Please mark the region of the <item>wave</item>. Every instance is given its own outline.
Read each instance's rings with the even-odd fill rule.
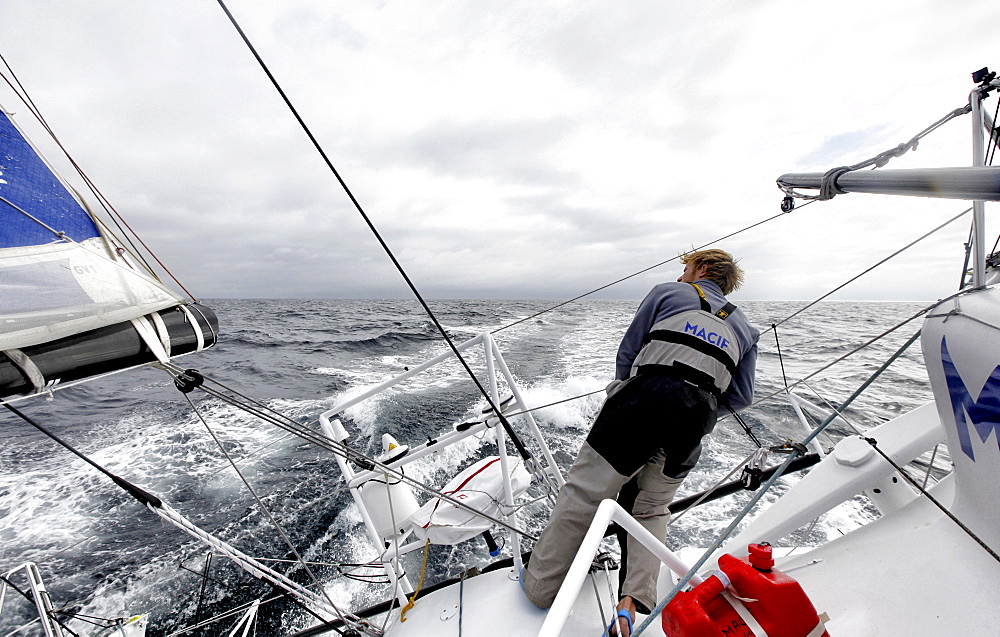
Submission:
[[[194,623],[200,577],[177,566],[201,570],[205,549],[161,525],[97,474],[7,416],[0,417],[0,463],[0,563],[13,565],[27,559],[44,560],[76,544],[45,564],[43,575],[57,603],[75,600],[94,615],[152,611],[151,637]],[[183,366],[200,368],[313,428],[319,414],[448,349],[416,304],[404,301],[225,301],[216,307],[224,326],[219,347],[184,359]],[[34,402],[27,410],[114,471],[162,496],[186,514],[254,556],[287,552],[205,429],[164,373],[144,370],[56,393],[54,402]],[[568,469],[603,400],[602,388],[613,378],[615,352],[636,302],[583,302],[496,334],[496,340],[533,413],[562,469]],[[335,459],[328,453],[215,400],[191,394],[218,436],[300,550],[320,561],[365,562],[372,556],[357,509],[344,491]],[[460,365],[450,360],[388,392],[343,410],[351,447],[377,453],[382,433],[390,432],[405,444],[419,444],[465,420],[481,418],[485,403]],[[758,396],[783,390],[783,371],[792,383],[912,313],[907,304],[821,304],[779,328],[781,359],[771,334],[760,341]],[[863,429],[927,401],[931,392],[917,352],[901,357],[847,414]],[[434,306],[456,342],[503,326],[551,305],[545,302],[442,301]],[[733,418],[723,418],[706,442],[702,461],[681,488],[689,494],[712,485],[755,449],[753,444]],[[866,349],[810,380],[799,391],[819,404],[843,402],[905,336]],[[748,497],[740,493],[686,514],[671,530],[671,546],[709,543],[713,533]],[[805,435],[789,404],[776,400],[750,408],[743,418],[766,445]],[[232,567],[216,562],[213,578],[228,586],[210,586],[204,615],[269,592]],[[413,475],[438,486],[490,448],[490,435],[468,442],[413,469]],[[809,545],[866,521],[873,513],[863,500],[848,502],[796,537]],[[339,577],[333,567],[317,567],[334,600],[369,604],[388,594]],[[431,575],[449,575],[455,564],[489,559],[473,541],[466,546],[433,549]],[[269,634],[284,633],[311,620],[285,602],[263,611]],[[750,316],[786,316],[803,304],[745,302],[742,306]],[[466,351],[467,362],[482,379],[485,369],[481,347]],[[536,534],[544,524],[544,512],[535,510],[523,523]],[[524,416],[514,416],[511,424],[528,440]],[[824,445],[851,432],[834,427]],[[0,627],[12,631],[15,622],[4,613]]]

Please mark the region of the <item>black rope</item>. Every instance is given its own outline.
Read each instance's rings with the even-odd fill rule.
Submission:
[[[142,504],[156,508],[160,508],[163,504],[158,498],[124,479],[114,474],[95,462],[48,430],[36,421],[8,403],[3,403],[5,407],[26,422],[102,473]]]
[[[222,587],[226,586],[225,582],[212,577],[207,576],[203,571],[196,571],[182,563],[178,563],[178,568],[179,568],[197,576],[202,579]]]
[[[992,166],[993,160],[996,153],[997,143],[1000,142],[1000,129],[998,129],[997,119],[1000,114],[1000,98],[998,100],[992,124],[994,125],[991,129],[987,148],[989,155],[986,165]]]
[[[988,159],[985,164],[992,166],[996,154],[997,146],[1000,145],[1000,126],[997,121],[1000,114],[1000,99],[998,99],[997,105],[992,123],[993,127],[991,128],[989,142],[987,147],[988,151]],[[998,245],[1000,245],[1000,234],[997,239],[994,245],[991,254],[996,252]]]
[[[339,609],[327,593],[325,588],[321,586],[318,579],[295,547],[290,538],[261,499],[256,491],[248,481],[216,434],[211,428],[206,420],[189,395],[191,389],[180,388],[187,401],[198,418],[206,428],[210,435],[247,489],[250,493],[260,509],[267,518],[289,548],[296,559],[296,563],[301,565],[326,600],[339,615]],[[203,378],[200,373],[194,372],[201,380],[194,387],[202,385]],[[189,374],[195,370],[186,370],[185,374]]]
[[[199,575],[202,580],[199,593],[197,606],[195,613],[195,622],[198,623],[201,619],[202,611],[207,585],[211,578],[209,576],[213,554],[210,550],[206,556],[206,560],[202,571]]]
[[[967,240],[963,245],[965,254],[963,264],[961,271],[959,289],[965,288],[966,280],[969,273],[969,268],[972,252],[972,248],[975,226],[974,220],[970,225],[969,234]],[[998,236],[998,241],[1000,241],[1000,236]],[[996,244],[994,247],[994,252],[996,249]]]
[[[762,444],[742,417],[726,403],[726,407],[730,413],[737,421],[751,440],[758,448],[762,448]]]
[[[225,4],[224,0],[217,0],[220,6],[301,127],[364,221],[413,294],[490,406],[493,407],[502,426],[524,462],[544,481],[549,480],[548,475],[538,464],[504,416],[493,402],[489,393],[475,374],[400,263],[341,175],[260,55]]]
[[[34,598],[29,594],[22,590],[4,575],[0,575],[0,581],[2,581],[32,604],[36,604]],[[52,610],[48,615],[50,619],[51,619],[57,623],[64,629],[77,637],[79,637],[78,633],[77,633],[72,630],[62,621],[55,614],[60,613],[66,615],[72,615],[59,610]],[[94,622],[86,622],[90,624]]]
[[[5,575],[0,575],[0,581],[4,582],[27,600],[33,604],[34,604],[34,600],[32,596],[26,592],[22,590],[9,579]]]
[[[780,343],[778,338],[777,329],[777,324],[772,323],[771,327],[773,331],[775,340],[778,357],[783,379],[784,385],[787,391],[788,388],[788,382],[783,362],[783,357],[781,352]]]
[[[373,462],[370,458],[346,445],[334,441],[319,433],[313,432],[304,425],[252,399],[208,376],[203,378],[222,387],[234,395],[230,395],[203,384],[199,388],[200,390],[320,447],[351,461],[374,468],[376,465],[381,470],[420,490],[479,516],[532,541],[538,541],[536,537],[501,520],[484,514],[458,500],[381,463]],[[175,366],[162,367],[172,375],[182,371]]]
[[[988,545],[941,503],[920,485],[905,471],[884,452],[879,448],[875,439],[869,438],[864,438],[880,456],[881,456],[916,489],[936,507],[957,525],[988,553],[992,557],[998,562],[1000,562],[1000,556]]]

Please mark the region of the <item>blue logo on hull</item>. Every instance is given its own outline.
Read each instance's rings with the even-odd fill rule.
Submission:
[[[975,461],[969,426],[970,421],[982,442],[986,442],[992,432],[996,434],[998,448],[1000,448],[1000,366],[994,369],[977,399],[973,399],[953,362],[943,337],[941,349],[942,362],[951,400],[961,447],[964,453],[971,459]]]

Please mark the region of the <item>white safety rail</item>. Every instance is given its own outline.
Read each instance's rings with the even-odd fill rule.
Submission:
[[[689,570],[688,566],[651,533],[643,527],[614,500],[608,499],[601,502],[572,564],[538,634],[538,637],[558,637],[567,621],[591,567],[594,558],[598,551],[608,525],[612,522],[616,523],[627,533],[637,540],[673,572],[680,576],[685,575]],[[702,582],[702,577],[695,575],[690,578],[691,585],[696,586]]]
[[[486,383],[492,403],[504,413],[515,412],[526,421],[529,432],[541,451],[543,463],[538,466],[543,475],[537,476],[557,490],[565,482],[517,384],[492,336],[486,332],[456,346],[459,353],[476,346],[483,346],[486,369]],[[376,548],[393,584],[398,583],[396,596],[405,603],[407,595],[413,592],[412,584],[408,581],[398,560],[399,555],[424,548],[424,541],[400,544],[409,532],[398,533],[392,537],[384,537],[378,531],[361,493],[361,486],[375,479],[385,483],[390,514],[395,514],[396,506],[392,504],[392,476],[380,469],[356,472],[343,455],[337,454],[337,461],[361,514],[372,545]],[[502,511],[511,527],[517,528],[517,509],[511,485],[511,469],[506,442],[507,436],[496,415],[486,412],[483,422],[437,435],[426,444],[413,448],[402,458],[386,463],[385,468],[400,472],[404,466],[491,428],[495,428],[497,449],[503,477],[504,499]],[[344,411],[409,379],[455,357],[455,353],[450,350],[335,406],[319,416],[323,434],[340,444],[350,436],[338,417]],[[517,570],[522,566],[519,534],[511,532],[508,540]],[[503,377],[513,397],[512,404],[501,407],[497,371]],[[393,527],[398,530],[405,521],[393,519]]]
[[[2,613],[10,579],[19,571],[23,571],[33,600],[38,613],[38,620],[46,637],[63,637],[64,633],[61,626],[55,620],[53,616],[54,609],[48,592],[45,587],[36,564],[32,562],[28,562],[5,573],[3,579],[0,583],[0,613]],[[21,632],[19,628],[16,632]]]

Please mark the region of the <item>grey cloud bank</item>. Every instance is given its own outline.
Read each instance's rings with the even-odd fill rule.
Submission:
[[[866,158],[904,141],[967,99],[971,71],[1000,62],[981,26],[1000,17],[996,2],[968,2],[949,8],[934,2],[706,3],[692,5],[580,3],[299,2],[265,4],[232,1],[231,9],[421,291],[430,297],[567,298],[590,290],[777,213],[781,196],[773,181],[782,172],[825,169]],[[0,29],[0,51],[79,163],[188,288],[200,297],[406,297],[409,292],[215,3],[134,3],[110,0],[91,3],[16,3],[6,7]],[[824,293],[966,207],[963,202],[891,199],[854,195],[807,207],[721,244],[741,257],[749,279],[737,299],[808,299]],[[935,299],[954,291],[969,223],[963,220],[844,290],[836,298]],[[969,118],[951,124],[893,167],[969,164]],[[676,278],[680,268],[674,262],[601,293],[604,298],[640,298],[655,281]],[[0,101],[44,145],[6,86]]]

